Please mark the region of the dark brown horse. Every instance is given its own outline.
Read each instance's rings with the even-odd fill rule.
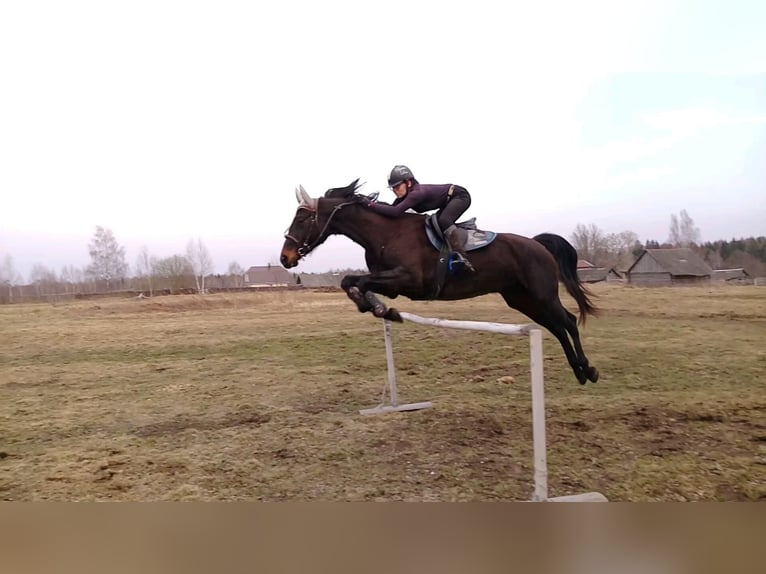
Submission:
[[[300,205],[287,233],[281,254],[281,262],[285,268],[295,267],[299,261],[333,234],[344,235],[364,248],[369,275],[346,275],[340,285],[361,312],[371,311],[375,316],[395,321],[402,320],[395,308],[388,308],[376,297],[376,293],[392,298],[402,295],[412,300],[425,300],[433,298],[439,252],[429,243],[424,230],[425,216],[407,213],[395,219],[377,214],[366,207],[367,198],[356,193],[358,179],[345,187],[329,189],[323,198],[312,198],[301,188],[295,191]],[[576,317],[564,308],[558,296],[558,281],[562,282],[579,307],[580,322],[584,323],[586,315],[597,312],[576,273],[577,252],[564,238],[554,234],[541,234],[532,239],[503,232],[487,247],[468,253],[476,272],[450,277],[437,296],[441,300],[457,300],[498,292],[509,306],[518,310],[549,331],[559,340],[577,380],[581,383],[598,381],[598,370],[590,364],[582,349]]]

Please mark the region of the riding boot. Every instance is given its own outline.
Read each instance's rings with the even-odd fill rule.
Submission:
[[[474,268],[466,256],[465,249],[466,234],[465,230],[460,229],[453,225],[445,231],[444,236],[448,246],[451,252],[450,257],[450,267],[458,272],[464,271],[471,272],[475,272]]]

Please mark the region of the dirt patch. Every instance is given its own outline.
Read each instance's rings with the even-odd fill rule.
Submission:
[[[257,426],[267,423],[271,420],[271,415],[257,412],[241,412],[216,419],[186,415],[177,415],[170,420],[145,425],[134,430],[133,434],[140,437],[158,436],[179,433],[189,430],[212,431],[241,426]]]

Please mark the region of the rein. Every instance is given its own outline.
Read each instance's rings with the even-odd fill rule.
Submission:
[[[285,238],[292,240],[298,247],[297,252],[300,258],[307,255],[320,244],[324,235],[336,213],[343,207],[357,202],[355,201],[349,201],[336,205],[333,209],[319,233],[314,241],[309,243],[308,238],[301,242],[289,234],[285,234]],[[307,210],[313,214],[311,221],[312,226],[319,227],[318,216],[318,201],[317,208],[313,209],[306,205],[300,205],[298,209],[303,209]]]

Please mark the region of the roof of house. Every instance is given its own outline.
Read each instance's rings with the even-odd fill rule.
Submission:
[[[719,279],[726,280],[740,278],[745,278],[750,277],[749,273],[743,268],[734,268],[732,269],[725,269],[713,270],[713,279]]]
[[[590,262],[586,260],[582,259],[578,259],[577,262],[577,269],[589,268],[593,268],[596,266]]]
[[[580,268],[577,270],[577,274],[580,280],[584,282],[596,282],[606,280],[607,275],[609,270],[606,268]]]
[[[669,249],[646,249],[636,260],[627,271],[630,273],[639,261],[646,256],[650,257],[661,267],[674,276],[708,276],[712,275],[712,270],[709,265],[689,248],[673,248]]]
[[[269,265],[265,266],[251,266],[245,273],[247,284],[257,284],[261,285],[268,284],[295,284],[296,280],[294,276],[281,266],[275,265]]]
[[[584,282],[597,282],[606,280],[608,275],[612,273],[614,277],[622,279],[622,276],[614,267],[610,268],[592,268],[581,268],[576,271],[580,280]]]

